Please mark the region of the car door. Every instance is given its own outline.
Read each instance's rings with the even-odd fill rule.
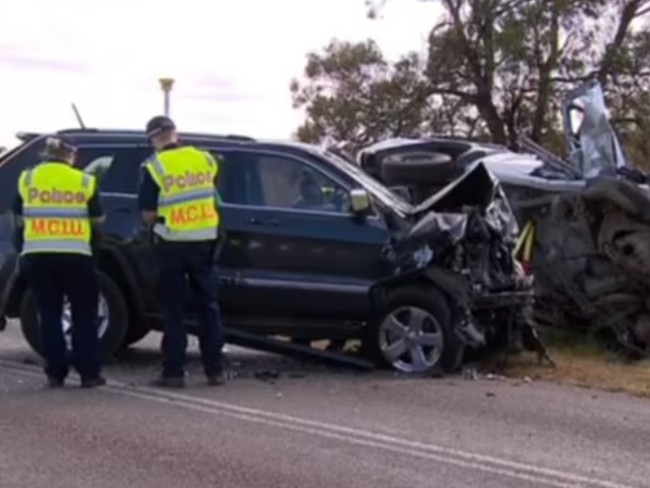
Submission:
[[[118,246],[123,251],[132,271],[136,273],[138,283],[143,284],[142,289],[150,312],[159,314],[158,291],[158,284],[159,265],[151,246],[151,235],[143,223],[138,203],[138,194],[141,175],[141,163],[151,154],[152,148],[144,143],[140,144],[121,145],[81,146],[79,154],[86,171],[96,176],[100,187],[106,219],[103,229],[106,245]],[[221,296],[224,313],[230,313],[232,300],[233,270],[227,265],[220,266]],[[222,200],[229,201],[227,162],[222,160],[220,166],[219,190]],[[221,255],[222,262],[236,264],[236,259],[232,258],[229,244],[225,241]],[[192,313],[196,308],[195,296],[190,287],[186,297],[186,309]],[[218,148],[204,148],[219,158]],[[227,227],[229,217],[227,212],[222,217],[223,224]]]
[[[143,230],[141,218],[137,203],[137,198],[140,175],[140,165],[152,151],[144,144],[117,144],[82,144],[78,146],[78,165],[86,172],[95,176],[100,192],[102,205],[106,216],[106,220],[103,226],[103,232],[109,237],[123,243],[128,243],[138,238]]]
[[[349,211],[349,187],[344,180],[305,158],[270,151],[230,150],[226,157],[233,161],[240,172],[235,201],[230,206],[232,230],[245,259],[240,261],[240,292],[248,302],[249,309],[259,314],[274,316],[335,319],[365,316],[368,310],[368,289],[370,284],[387,273],[380,260],[381,250],[389,235],[378,216],[357,217]],[[308,192],[317,185],[326,195]]]
[[[245,258],[236,235],[229,231],[233,226],[233,215],[229,208],[235,197],[236,185],[233,183],[237,176],[232,163],[221,147],[214,145],[201,145],[200,148],[211,153],[219,163],[218,184],[217,190],[220,202],[220,231],[218,260],[213,263],[218,278],[219,294],[219,302],[222,314],[225,318],[245,314],[248,309],[248,304],[239,292],[237,277],[238,271],[245,263]],[[195,310],[197,303],[190,298],[189,309]]]
[[[34,137],[15,148],[2,154],[0,158],[0,330],[2,330],[4,323],[3,317],[6,312],[15,314],[18,310],[4,310],[15,282],[18,258],[13,245],[13,238],[15,230],[12,212],[12,205],[18,190],[18,180],[22,171],[38,163],[41,158],[40,154],[44,146],[44,138]]]
[[[149,271],[152,263],[152,257],[148,247],[148,237],[138,205],[137,197],[140,178],[140,165],[152,151],[145,143],[82,143],[78,144],[78,165],[86,172],[95,176],[100,192],[101,202],[106,219],[101,228],[102,247],[111,248],[122,258],[139,284],[143,285],[141,290],[150,309],[155,302],[155,276]]]

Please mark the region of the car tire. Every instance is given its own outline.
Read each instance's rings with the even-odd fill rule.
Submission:
[[[386,301],[376,319],[369,326],[364,342],[364,349],[371,359],[381,367],[388,367],[402,373],[428,375],[450,372],[458,367],[462,359],[464,349],[462,343],[453,330],[449,302],[441,292],[430,286],[411,286],[397,289],[389,293]],[[420,363],[413,354],[419,349],[422,354]],[[404,343],[401,347],[397,345],[400,340]]]
[[[99,270],[98,274],[100,293],[105,301],[108,311],[108,323],[100,339],[100,351],[103,357],[109,357],[119,350],[127,335],[129,320],[129,312],[124,298],[118,286],[108,275]],[[34,294],[28,287],[22,299],[20,310],[21,329],[24,337],[33,350],[42,356],[43,352],[39,318]]]
[[[386,185],[391,186],[405,185],[410,186],[417,185],[421,186],[444,185],[459,175],[456,165],[449,155],[431,152],[414,152],[386,158],[381,164],[381,179]]]

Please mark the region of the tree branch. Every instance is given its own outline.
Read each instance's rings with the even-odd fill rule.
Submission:
[[[483,75],[480,61],[478,55],[473,49],[463,29],[463,22],[460,15],[460,9],[462,5],[461,1],[454,2],[453,0],[443,0],[443,3],[447,8],[450,13],[453,20],[453,27],[461,44],[461,47],[476,78],[482,79]]]
[[[644,9],[638,10],[635,16],[635,18],[638,18],[650,13],[650,5]]]
[[[446,95],[453,96],[464,99],[465,101],[473,103],[476,101],[477,95],[473,93],[457,89],[446,88],[434,87],[430,87],[428,94],[431,95]]]
[[[495,19],[508,12],[512,10],[516,9],[526,3],[529,0],[511,0],[502,4],[501,8],[495,9],[492,13],[492,15]]]
[[[608,45],[602,58],[598,72],[598,78],[601,84],[605,86],[607,78],[613,68],[616,55],[625,41],[630,25],[637,15],[639,8],[643,6],[645,0],[631,0],[623,7],[615,35],[611,43]]]

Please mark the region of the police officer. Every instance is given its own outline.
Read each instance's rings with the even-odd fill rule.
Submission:
[[[46,161],[22,172],[19,179],[18,192],[13,205],[16,227],[15,244],[21,255],[21,268],[35,297],[40,318],[43,354],[48,387],[63,387],[69,371],[68,354],[61,320],[65,295],[69,300],[73,322],[72,335],[72,363],[81,377],[81,386],[85,388],[97,387],[107,383],[100,373],[100,360],[98,340],[98,306],[99,286],[92,253],[93,226],[104,220],[95,178],[74,167],[76,148],[60,139],[47,138],[45,153]]]
[[[200,304],[201,325],[198,336],[204,371],[209,385],[221,385],[224,381],[223,340],[217,294],[217,282],[212,263],[212,258],[218,236],[219,214],[216,186],[219,168],[216,160],[208,153],[191,146],[179,146],[175,124],[168,116],[156,116],[146,124],[146,134],[156,153],[144,162],[139,198],[144,221],[152,229],[155,253],[160,271],[160,283],[164,316],[163,337],[161,347],[163,356],[162,375],[152,383],[157,386],[177,388],[184,386],[187,332],[184,316],[184,306],[187,275]]]

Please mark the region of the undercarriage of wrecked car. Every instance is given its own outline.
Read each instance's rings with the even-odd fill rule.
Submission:
[[[579,328],[597,333],[613,335],[628,352],[642,356],[650,353],[650,212],[650,192],[628,181],[611,177],[596,177],[579,194],[558,196],[553,201],[549,214],[535,219],[535,245],[534,264],[537,291],[535,317],[538,322],[562,327]]]

